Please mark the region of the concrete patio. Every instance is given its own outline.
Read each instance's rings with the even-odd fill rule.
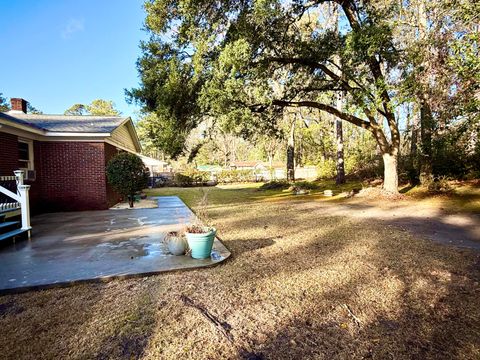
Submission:
[[[158,208],[148,209],[132,209],[43,214],[32,218],[33,235],[31,241],[22,241],[10,246],[0,249],[0,292],[14,292],[37,288],[64,285],[84,281],[100,281],[113,278],[144,275],[177,270],[210,266],[218,263],[229,257],[230,253],[218,239],[215,240],[211,258],[202,260],[195,260],[188,256],[174,256],[169,254],[163,241],[165,234],[170,231],[178,231],[192,219],[193,213],[178,197],[172,196],[154,198],[158,201]]]

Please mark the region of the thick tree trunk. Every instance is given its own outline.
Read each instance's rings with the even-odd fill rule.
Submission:
[[[384,165],[384,178],[383,189],[388,192],[393,193],[398,193],[398,183],[397,160],[397,155],[387,153],[382,154]]]
[[[335,119],[335,131],[337,151],[336,158],[336,168],[337,172],[336,179],[336,183],[337,185],[346,183],[345,182],[344,155],[343,130],[343,122],[339,119]],[[337,108],[343,112],[343,98],[342,93],[339,92],[337,95]]]
[[[345,183],[344,155],[343,130],[343,125],[342,120],[336,118],[335,123],[335,128],[336,144],[337,148],[336,153],[336,183],[337,185]],[[335,22],[335,32],[339,33],[339,19],[338,4],[334,3],[331,9],[332,17]],[[344,108],[343,104],[344,96],[343,92],[337,92],[336,97],[336,106],[338,110],[343,112]],[[334,61],[338,68],[341,68],[341,62],[339,57],[335,55]],[[341,71],[336,75],[342,76]]]
[[[290,181],[294,181],[295,179],[295,160],[294,162],[295,154],[295,121],[292,121],[287,147],[287,180]]]
[[[129,207],[132,208],[134,207],[134,195],[129,195],[128,197]]]
[[[418,145],[419,137],[420,119],[420,115],[418,110],[414,108],[414,114],[412,118],[412,123],[410,127],[411,131],[410,155],[409,166],[410,167],[408,176],[411,184],[414,185],[418,184],[419,180],[419,166]]]
[[[418,111],[416,111],[415,114],[412,119],[411,132],[411,139],[410,154],[412,158],[412,159],[416,159],[417,155],[418,143],[418,136],[419,122],[419,118]]]
[[[275,177],[273,165],[274,154],[269,154],[268,157],[269,161],[269,165],[270,179],[268,180],[274,180]]]
[[[433,122],[433,116],[430,108],[425,99],[422,99],[420,105],[421,146],[420,169],[420,178],[422,181],[428,177],[432,174],[432,144]]]
[[[345,182],[344,156],[343,141],[343,124],[341,120],[336,120],[336,142],[337,146],[336,167],[337,172],[336,179],[336,184],[344,184]]]
[[[426,70],[422,71],[421,76],[418,80],[420,84],[423,84],[424,89],[420,89],[418,96],[418,99],[420,111],[420,135],[421,139],[420,156],[420,181],[422,182],[432,174],[432,144],[433,122],[433,117],[429,102],[428,101],[428,92],[424,90],[430,88],[431,75],[428,70],[429,66],[428,65],[429,59],[426,57],[420,66]],[[421,1],[418,5],[418,22],[419,34],[418,32],[419,41],[426,41],[428,34],[428,23],[427,4]]]

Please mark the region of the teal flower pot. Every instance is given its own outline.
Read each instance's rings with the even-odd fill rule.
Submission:
[[[209,232],[203,233],[190,233],[186,232],[185,235],[187,239],[188,245],[191,250],[191,254],[192,258],[197,259],[205,259],[210,257],[216,232],[217,229],[211,228]]]

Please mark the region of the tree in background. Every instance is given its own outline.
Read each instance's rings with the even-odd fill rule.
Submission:
[[[404,153],[410,156],[408,169],[410,181],[414,183],[432,176],[445,175],[461,176],[468,173],[465,160],[469,158],[465,146],[468,141],[460,141],[463,135],[475,131],[467,125],[480,111],[474,95],[480,86],[479,66],[479,31],[478,14],[480,10],[480,3],[466,0],[444,0],[436,1],[412,0],[401,4],[391,16],[396,47],[404,54],[401,66],[400,103],[408,114],[405,135],[405,141],[409,143],[410,149]]]
[[[74,115],[78,116],[83,115],[88,115],[88,111],[85,105],[81,104],[74,104],[63,113],[66,115]]]
[[[188,130],[198,124],[201,115],[206,113],[220,117],[236,125],[247,124],[244,131],[260,131],[265,128],[272,129],[276,113],[287,107],[308,107],[331,113],[341,119],[372,132],[381,149],[385,165],[384,188],[395,193],[398,185],[397,170],[397,159],[400,143],[400,135],[389,88],[388,78],[384,73],[394,66],[398,55],[392,45],[391,32],[386,22],[382,20],[383,12],[366,4],[350,1],[343,1],[341,7],[349,28],[344,35],[322,30],[322,24],[314,14],[321,3],[299,1],[289,4],[280,1],[262,2],[221,3],[222,6],[212,6],[210,1],[191,3],[181,6],[175,1],[154,1],[145,3],[147,14],[146,25],[152,36],[149,42],[143,44],[144,55],[138,62],[142,84],[141,88],[130,91],[129,95],[143,104],[147,110],[167,112],[180,129]],[[350,113],[318,100],[318,94],[325,91],[343,91],[349,94],[364,115]],[[270,85],[280,72],[289,74],[289,80],[284,83],[285,90],[280,98],[275,97]],[[334,55],[339,56],[343,65],[340,76],[331,60]],[[192,111],[179,110],[178,105],[181,99],[190,104]],[[179,31],[174,34],[169,31],[173,23]]]
[[[179,155],[183,152],[185,144],[187,140],[188,134],[180,129],[175,129],[173,122],[173,119],[160,118],[156,113],[151,112],[142,114],[136,124],[140,138],[142,142],[142,146],[147,145],[146,150],[152,151],[156,149],[161,153],[171,156],[174,155]]]
[[[94,100],[88,105],[86,107],[87,110],[90,115],[104,116],[106,115],[119,116],[121,113],[116,109],[115,108],[115,104],[111,101],[104,100],[100,99],[95,99],[97,100]]]
[[[66,115],[83,115],[106,116],[118,116],[122,114],[115,108],[115,104],[111,101],[100,99],[97,99],[86,105],[77,103],[73,105],[63,113]]]
[[[373,2],[354,0],[290,1],[203,1],[189,2],[154,0],[144,3],[147,11],[146,26],[151,35],[149,41],[142,43],[142,55],[137,64],[141,79],[140,87],[126,92],[128,99],[139,102],[145,111],[155,112],[159,121],[152,129],[152,136],[161,136],[162,131],[172,134],[169,138],[175,146],[162,145],[174,156],[183,151],[190,132],[208,119],[213,119],[224,130],[247,139],[253,139],[260,134],[271,136],[279,132],[284,114],[290,108],[306,108],[325,113],[370,133],[383,160],[384,189],[393,192],[398,190],[398,164],[402,141],[409,142],[413,154],[419,142],[421,160],[413,165],[428,170],[428,163],[442,158],[454,144],[451,129],[459,136],[463,131],[462,144],[478,143],[477,131],[470,126],[478,116],[478,24],[475,20],[479,4],[465,0],[442,0],[437,2],[384,0]],[[338,30],[332,28],[330,20],[322,13],[325,4],[338,5]],[[334,101],[338,93],[345,94],[343,102]],[[431,169],[438,174],[444,171],[434,164]],[[419,126],[412,126],[412,113]]]
[[[4,96],[3,98],[3,93],[0,93],[0,112],[6,112],[10,110],[10,106],[6,98]]]
[[[148,185],[149,172],[140,158],[134,154],[126,152],[123,152],[113,157],[108,163],[106,171],[108,181],[116,191],[126,198],[128,199],[130,208],[134,208],[134,198],[136,193],[144,189]]]
[[[27,103],[27,113],[34,114],[38,114],[36,115],[42,114],[44,113],[33,106],[28,102]]]

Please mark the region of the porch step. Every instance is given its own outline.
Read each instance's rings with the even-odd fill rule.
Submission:
[[[0,213],[0,223],[4,222],[6,215],[4,213]]]
[[[0,243],[8,242],[9,240],[13,240],[13,239],[27,234],[28,230],[17,229],[1,234],[0,235]]]
[[[0,220],[0,234],[1,234],[10,230],[12,230],[11,227],[19,228],[20,221],[7,221],[1,222]]]

